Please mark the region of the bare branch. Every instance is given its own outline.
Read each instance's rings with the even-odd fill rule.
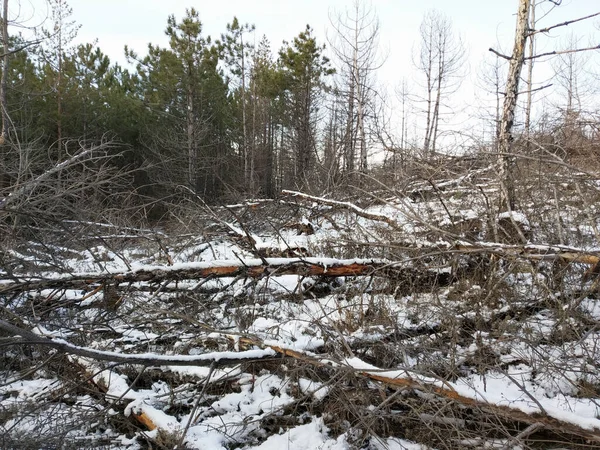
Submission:
[[[591,14],[587,16],[567,21],[557,24],[538,30],[533,30],[530,34],[529,32],[528,36],[534,35],[540,33],[546,33],[553,29],[560,27],[567,26],[571,24],[592,18],[597,16],[600,15],[600,12],[596,12],[598,13]]]
[[[599,45],[585,48],[565,50],[561,51],[553,51],[540,54],[536,55],[532,57],[527,57],[523,59],[525,60],[529,60],[547,56],[575,53],[594,50],[600,50],[600,43]]]
[[[511,60],[512,58],[506,55],[500,53],[494,49],[493,48],[489,48],[489,51],[497,55],[497,56],[507,60]]]

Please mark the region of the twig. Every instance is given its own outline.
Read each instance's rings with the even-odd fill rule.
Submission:
[[[546,33],[553,29],[560,27],[567,26],[571,24],[592,18],[597,16],[600,15],[600,12],[597,12],[584,17],[578,18],[579,19],[574,19],[557,24],[537,30],[533,30],[532,32],[527,35],[530,36],[540,33]]]

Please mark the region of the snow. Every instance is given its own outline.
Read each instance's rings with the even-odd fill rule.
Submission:
[[[507,219],[511,218],[517,223],[519,223],[527,227],[531,226],[530,225],[529,221],[525,215],[524,213],[516,211],[506,211],[508,212],[503,212],[498,215],[499,220],[500,219]]]
[[[255,450],[280,450],[284,449],[305,450],[312,450],[316,449],[329,450],[347,450],[351,448],[346,443],[344,437],[334,440],[327,437],[327,428],[324,424],[322,419],[318,418],[309,423],[292,428],[282,434],[270,436],[263,444],[252,448]]]
[[[64,402],[39,409],[42,421],[51,417],[72,418],[78,433],[89,436],[108,433],[112,448],[140,448],[140,434],[125,435],[105,424],[81,428],[83,413],[103,411],[121,421],[123,415],[143,414],[158,428],[144,435],[157,440],[161,432],[179,434],[189,425],[184,444],[191,449],[352,449],[352,428],[340,433],[339,418],[320,413],[330,401],[343,374],[353,371],[360,380],[365,374],[411,381],[424,387],[418,395],[408,388],[403,394],[435,399],[430,387],[448,389],[470,399],[531,414],[545,414],[588,430],[600,430],[600,402],[597,394],[600,330],[584,324],[600,319],[600,302],[594,295],[570,298],[561,306],[548,301],[546,274],[498,265],[498,279],[465,280],[442,288],[418,290],[419,285],[392,290],[375,278],[327,280],[275,273],[253,280],[226,278],[164,284],[165,292],[134,292],[138,287],[154,288],[142,282],[122,287],[129,295],[116,312],[102,308],[102,291],[92,295],[73,288],[59,292],[44,290],[16,299],[11,306],[20,312],[33,306],[37,316],[29,325],[33,332],[65,345],[67,349],[93,351],[98,357],[119,358],[121,365],[71,356],[100,389],[92,395],[72,395]],[[327,267],[344,264],[389,264],[399,261],[402,266],[420,268],[418,258],[399,252],[407,259],[396,258],[386,246],[395,243],[386,224],[356,215],[384,216],[403,226],[404,234],[398,237],[398,243],[431,250],[436,254],[424,263],[440,272],[450,272],[450,264],[437,266],[436,255],[457,245],[431,233],[420,220],[442,226],[451,222],[439,202],[412,202],[403,199],[361,208],[349,202],[332,202],[328,219],[312,212],[297,220],[314,225],[315,235],[297,235],[287,229],[274,233],[227,222],[228,229],[238,237],[249,233],[259,249],[309,248],[311,257],[266,258],[273,267],[294,263],[318,264]],[[265,263],[248,248],[227,237],[187,235],[169,242],[168,251],[174,265],[167,266],[164,250],[135,243],[116,252],[107,245],[92,245],[86,250],[54,249],[65,254],[63,272],[49,268],[17,274],[20,279],[59,279],[107,274],[261,266]],[[22,377],[20,370],[9,369],[0,383],[0,409],[16,410],[34,402],[44,403],[66,387],[50,368]],[[367,440],[364,449],[426,450],[430,447],[406,440],[400,429]],[[45,430],[37,419],[26,416],[0,422],[0,434],[12,427],[20,431]],[[479,205],[447,201],[453,218],[472,219],[484,217]],[[544,252],[593,251],[594,245],[530,245],[524,247],[526,251]],[[473,437],[462,442],[483,448],[506,445],[508,441]],[[456,337],[447,332],[462,321],[484,326]],[[530,226],[537,218],[529,214],[515,212],[499,216]],[[491,242],[477,242],[478,248],[521,251],[523,247]],[[115,235],[154,234],[154,230],[114,228]],[[267,346],[296,352],[305,359],[286,358]],[[452,365],[452,382],[433,375]],[[12,256],[37,263],[38,257],[16,250]],[[230,367],[210,368],[211,361],[234,360]],[[497,296],[489,297],[489,284],[504,283]],[[344,243],[361,242],[367,250],[346,249]],[[157,363],[141,373],[140,358]],[[281,420],[282,424],[268,430],[269,419]],[[438,187],[461,184],[457,180],[437,183]],[[573,333],[577,337],[556,342],[562,334]],[[375,365],[380,350],[387,365]],[[89,223],[93,227],[109,230],[109,224]],[[379,401],[367,406],[365,411],[378,410]],[[386,390],[371,380],[368,388]],[[295,421],[284,423],[292,409]],[[14,281],[8,278],[0,280],[4,286]],[[263,343],[259,347],[248,346],[247,342]],[[581,393],[587,384],[592,393]],[[336,213],[335,205],[345,208]]]

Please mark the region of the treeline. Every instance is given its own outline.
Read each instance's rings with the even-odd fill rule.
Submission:
[[[487,106],[470,115],[470,129],[452,130],[448,121],[454,116],[453,99],[466,75],[466,50],[447,17],[434,11],[425,13],[414,54],[415,80],[403,80],[396,94],[396,113],[387,110],[386,97],[376,85],[375,74],[384,61],[379,55],[379,23],[375,11],[356,1],[341,14],[332,15],[327,45],[317,39],[309,26],[279,48],[273,48],[266,35],[257,40],[255,28],[234,18],[216,40],[204,34],[199,12],[191,7],[181,20],[172,15],[166,22],[167,47],[149,44],[145,55],[125,48],[128,67],[112,62],[96,44],[71,45],[79,27],[70,20],[71,10],[64,0],[50,0],[52,11],[43,30],[33,40],[4,32],[0,93],[3,108],[0,153],[0,199],[8,197],[20,184],[37,177],[86,148],[101,147],[110,158],[93,163],[121,174],[113,188],[103,186],[95,190],[118,206],[126,201],[153,206],[143,213],[160,219],[166,211],[159,206],[192,197],[211,203],[241,198],[273,197],[284,189],[332,193],[341,186],[357,186],[373,177],[393,182],[401,171],[406,179],[406,160],[415,156],[431,162],[453,132],[461,141],[460,152],[497,153],[504,111],[506,68],[511,58],[494,51],[481,90],[488,92]],[[535,121],[531,112],[537,92],[546,94],[548,86],[537,87],[532,76],[535,56],[530,56],[524,91],[526,103],[518,106],[511,138],[539,141],[551,154],[588,155],[597,151],[595,110],[585,110],[583,77],[587,61],[573,39],[556,52],[554,91],[561,101],[544,109],[544,120]],[[375,172],[371,154],[376,150],[386,154],[384,171]],[[77,179],[62,173],[57,191],[70,183],[84,183],[81,173]],[[527,34],[523,41],[530,48],[539,32]],[[534,28],[535,7],[531,7],[530,29]],[[519,153],[513,144],[507,153]],[[88,192],[77,197],[84,203]],[[117,189],[123,195],[110,197]],[[485,132],[476,137],[478,126]],[[533,147],[526,144],[529,157]]]
[[[255,46],[251,45],[254,28],[234,18],[217,40],[205,35],[198,11],[189,8],[181,21],[170,15],[165,29],[170,42],[165,48],[150,43],[146,55],[124,48],[130,68],[114,63],[95,44],[68,45],[77,28],[66,20],[71,10],[62,2],[57,2],[52,27],[60,32],[46,33],[45,39],[34,45],[17,36],[10,36],[6,92],[8,120],[2,161],[3,189],[14,185],[17,179],[42,171],[66,159],[81,148],[112,142],[111,153],[120,155],[110,163],[130,173],[133,189],[142,199],[164,199],[192,193],[210,202],[237,195],[271,197],[284,188],[310,189],[341,175],[341,160],[336,154],[338,144],[334,135],[343,129],[325,131],[325,98],[335,94],[329,79],[335,71],[309,25],[275,54],[266,36]]]

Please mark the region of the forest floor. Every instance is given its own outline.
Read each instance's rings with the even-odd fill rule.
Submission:
[[[213,449],[459,449],[600,448],[600,302],[596,269],[599,258],[597,210],[600,182],[590,175],[553,180],[554,190],[523,183],[519,212],[497,214],[491,205],[497,189],[482,170],[468,175],[412,184],[401,193],[387,190],[341,201],[287,191],[279,200],[255,200],[225,207],[201,207],[184,226],[147,230],[119,227],[103,223],[65,223],[62,235],[35,236],[4,250],[0,286],[0,448]]]

